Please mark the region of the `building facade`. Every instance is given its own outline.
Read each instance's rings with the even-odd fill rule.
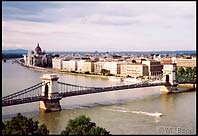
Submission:
[[[189,59],[177,58],[176,61],[177,67],[196,67],[196,58]]]
[[[82,72],[83,73],[87,72],[91,73],[94,72],[94,67],[93,69],[94,65],[93,63],[95,63],[89,60],[81,60],[77,62],[77,72]]]
[[[121,64],[119,65],[120,73],[121,74],[117,74],[124,77],[129,77],[127,76],[133,77],[148,76],[149,74],[148,70],[148,66],[144,64],[139,64],[141,63],[136,64],[130,63],[126,63],[128,64]]]
[[[94,73],[99,74],[101,73],[101,71],[103,68],[105,62],[97,61],[99,62],[95,62],[94,65]]]
[[[35,49],[35,51],[28,51],[28,54],[25,54],[24,57],[24,61],[25,65],[29,66],[33,66],[48,67],[52,67],[52,56],[43,52],[42,51],[39,45],[39,42],[37,46]]]
[[[62,69],[63,65],[62,67],[62,63],[63,59],[61,58],[56,57],[52,59],[52,68],[57,69]]]
[[[157,76],[162,74],[163,65],[161,65],[160,61],[150,60],[146,60],[142,61],[142,64],[144,64],[148,66],[148,67],[149,76],[153,77],[151,76]]]
[[[110,61],[109,62],[105,62],[103,66],[103,69],[109,70],[110,72],[110,74],[117,75],[118,68],[117,64],[118,66],[118,62]]]
[[[62,62],[62,69],[66,71],[75,71],[77,69],[76,66],[76,61],[74,60],[65,60],[63,61]]]

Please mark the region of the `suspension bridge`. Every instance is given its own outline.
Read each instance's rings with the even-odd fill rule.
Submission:
[[[116,86],[104,87],[91,87],[76,85],[65,83],[58,81],[58,76],[53,74],[41,76],[42,82],[36,84],[32,86],[17,92],[9,95],[2,98],[2,107],[21,104],[34,102],[39,101],[40,101],[40,108],[47,109],[49,110],[56,109],[60,110],[61,109],[59,101],[63,98],[66,97],[76,96],[81,95],[89,94],[106,92],[120,90],[131,89],[147,87],[160,86],[176,86],[180,82],[175,82],[175,79],[169,77],[175,77],[170,74],[176,74],[174,73],[169,71],[169,73],[164,74],[165,72],[162,75],[158,76],[158,81],[159,81],[160,78],[162,80],[160,82],[152,82],[150,81],[155,81],[157,78],[144,81],[137,83],[125,85]],[[191,83],[195,84],[195,80],[191,81],[182,81],[182,83]]]
[[[96,93],[106,92],[120,90],[129,89],[146,87],[159,86],[170,84],[165,82],[157,83],[151,83],[145,82],[127,85],[118,86],[104,87],[90,87],[75,85],[70,84],[61,82],[58,82],[58,87],[60,91],[59,92],[55,94],[50,96],[50,99],[61,99],[65,97],[69,97],[73,96],[89,94]],[[2,107],[20,104],[34,102],[39,101],[43,101],[47,100],[49,95],[48,94],[46,90],[44,95],[42,95],[42,86],[45,86],[49,83],[44,83],[42,82],[28,88],[4,97],[2,99]]]

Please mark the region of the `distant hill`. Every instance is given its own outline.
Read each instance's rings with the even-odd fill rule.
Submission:
[[[125,51],[115,52],[111,51],[113,52],[108,52],[110,54],[116,53],[120,53],[135,54],[187,54],[196,55],[196,51],[190,50],[184,50],[182,51],[179,50],[175,51]],[[80,54],[95,53],[93,54],[97,53],[101,54],[102,53],[108,53],[106,52],[102,52],[96,51],[91,52],[90,50],[90,52],[88,51],[82,52],[84,51],[48,51],[45,53],[54,54],[76,54],[74,53]],[[28,50],[22,49],[10,49],[8,50],[2,50],[2,54],[27,54],[28,52]]]
[[[181,51],[179,50],[177,51],[128,51],[112,52],[107,52],[110,54],[116,53],[120,53],[135,54],[176,54],[191,55],[196,55],[196,51],[192,50],[185,50]],[[97,51],[93,52],[89,51],[91,52],[76,51],[49,51],[46,53],[55,54],[75,54],[73,53],[82,54],[97,53],[101,54],[102,53],[108,53],[106,52],[101,52]]]
[[[24,54],[28,53],[28,50],[20,49],[11,49],[9,50],[2,50],[2,54]]]

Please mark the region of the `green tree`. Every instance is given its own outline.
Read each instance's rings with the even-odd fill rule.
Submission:
[[[193,70],[193,79],[196,80],[196,67],[194,67]]]
[[[177,76],[177,80],[182,81],[180,80],[184,80],[181,78],[185,76],[185,69],[183,67],[179,67],[181,68],[178,68],[176,72]]]
[[[38,126],[39,121],[32,121],[32,118],[28,119],[27,117],[23,116],[22,116],[19,112],[15,118],[14,116],[11,120],[7,121],[4,125],[4,128],[2,130],[2,135],[47,135],[49,134],[49,130],[47,128],[44,124],[40,126]]]
[[[132,63],[136,63],[136,60],[132,60]]]
[[[179,81],[194,80],[196,80],[196,67],[193,68],[189,67],[185,67],[187,68],[180,67],[177,71],[177,77]]]
[[[3,122],[2,123],[2,131],[5,127],[5,126]]]
[[[183,76],[185,73],[185,71],[183,67],[181,67],[177,70],[177,74],[180,76]]]
[[[101,69],[101,73],[102,75],[106,75],[106,76],[110,75],[110,70],[105,69]]]
[[[66,129],[61,132],[61,135],[110,135],[108,131],[103,128],[96,126],[96,125],[93,121],[92,123],[90,118],[85,116],[86,115],[82,115],[78,117],[77,117],[73,120],[70,119],[68,125],[64,128]]]
[[[186,77],[190,78],[192,74],[192,68],[191,67],[187,67],[185,70],[186,75],[185,73]]]
[[[88,71],[86,71],[85,74],[90,74],[90,72]]]
[[[91,128],[89,132],[89,135],[110,135],[108,131],[103,128],[96,126],[98,127]]]

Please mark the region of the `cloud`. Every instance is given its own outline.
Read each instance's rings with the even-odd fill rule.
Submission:
[[[160,50],[174,50],[195,49],[195,9],[196,7],[194,2],[156,2],[158,3],[148,2],[141,3],[135,2],[90,2],[55,2],[39,4],[36,2],[32,4],[25,4],[26,8],[22,8],[25,5],[17,6],[13,4],[12,6],[3,4],[3,24],[2,28],[3,36],[3,49],[8,48],[19,47],[27,49],[34,49],[38,41],[39,41],[43,49],[49,51],[96,51],[94,50],[103,51],[120,51],[122,50],[127,51]]]

